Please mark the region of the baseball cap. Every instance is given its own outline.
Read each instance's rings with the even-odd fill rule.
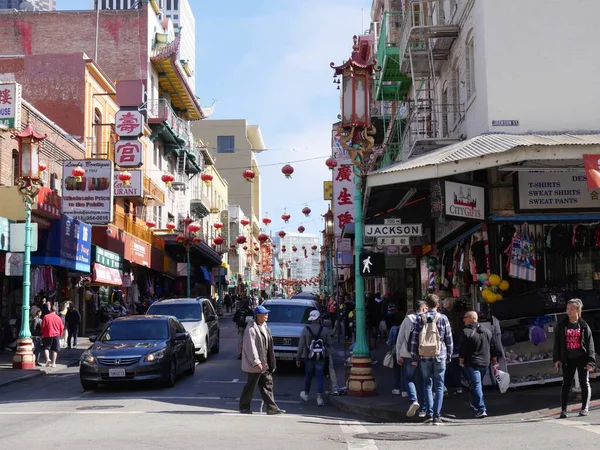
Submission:
[[[270,311],[263,306],[261,305],[254,309],[254,314],[268,314]]]
[[[318,320],[320,316],[320,312],[317,310],[312,310],[309,315],[309,318],[307,318],[311,321],[315,321]]]

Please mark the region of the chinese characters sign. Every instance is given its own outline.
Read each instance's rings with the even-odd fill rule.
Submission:
[[[115,163],[121,167],[140,167],[143,163],[143,150],[141,142],[136,139],[134,140],[119,140],[115,145]]]
[[[21,85],[13,82],[14,83],[0,83],[0,125],[6,126],[10,129],[20,127],[21,101]]]
[[[269,243],[261,244],[261,264],[262,268],[261,272],[264,274],[272,273],[273,269],[272,264],[273,255],[271,246]]]
[[[129,180],[129,184],[127,187],[119,178],[119,174],[121,174],[121,171],[114,171],[114,197],[143,197],[143,181],[142,172],[139,170],[133,170],[128,172],[131,174],[131,179]]]
[[[51,189],[47,187],[42,187],[39,192],[37,198],[37,208],[36,213],[48,218],[53,219],[61,219],[61,199],[59,195]]]
[[[116,113],[115,120],[115,128],[116,132],[119,137],[138,137],[142,135],[143,125],[143,118],[142,113],[136,110],[121,110]]]
[[[354,223],[354,212],[355,208],[354,203],[355,186],[354,181],[353,166],[350,164],[336,166],[333,171],[333,194],[334,216],[334,224],[335,234],[337,237],[341,236],[342,228],[347,224]]]

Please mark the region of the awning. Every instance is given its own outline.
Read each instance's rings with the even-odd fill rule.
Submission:
[[[92,282],[110,285],[121,286],[122,284],[122,271],[112,268],[107,267],[97,263],[93,263],[93,277]]]
[[[375,171],[368,174],[366,186],[368,190],[375,187],[446,177],[483,169],[532,161],[582,160],[584,154],[600,150],[600,134],[583,134],[579,135],[569,134],[544,135],[534,134],[523,135],[505,134],[485,134],[439,149],[428,154]],[[597,145],[598,149],[590,148]]]

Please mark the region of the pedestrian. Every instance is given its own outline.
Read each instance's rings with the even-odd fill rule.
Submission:
[[[556,325],[554,342],[553,359],[557,371],[562,368],[563,380],[561,395],[561,408],[560,419],[567,418],[567,405],[569,393],[577,370],[581,391],[582,405],[578,416],[587,416],[589,403],[591,396],[591,389],[589,381],[589,373],[594,371],[596,366],[594,341],[590,327],[581,317],[583,306],[581,299],[575,298],[568,301],[566,309],[567,316]]]
[[[41,301],[41,306],[40,306],[42,313],[42,318],[51,312],[50,304],[44,296]]]
[[[406,414],[409,417],[413,417],[420,409],[419,417],[425,417],[426,411],[424,397],[424,383],[420,373],[420,369],[411,363],[412,358],[411,353],[412,332],[418,316],[426,312],[427,308],[425,301],[419,299],[415,305],[416,308],[414,313],[406,315],[399,329],[395,347],[396,353],[397,364],[403,368],[404,389],[407,391],[411,404]]]
[[[232,299],[230,294],[228,292],[224,297],[224,303],[226,310],[227,313],[230,313],[232,308]]]
[[[321,322],[320,313],[317,309],[310,312],[308,319],[310,323],[302,331],[299,341],[296,357],[296,364],[299,368],[304,362],[305,372],[305,378],[304,389],[299,395],[304,401],[308,401],[313,377],[316,377],[317,391],[317,406],[325,406],[323,398],[325,371],[327,359],[331,353],[332,346],[331,337]]]
[[[32,338],[34,346],[34,354],[36,366],[41,366],[41,363],[39,362],[39,358],[41,351],[41,334],[42,316],[42,312],[39,308],[35,311],[33,319],[30,322],[30,326]]]
[[[263,306],[257,306],[254,311],[254,319],[247,325],[244,335],[242,354],[242,370],[247,373],[247,381],[240,397],[239,410],[241,414],[252,414],[251,403],[254,392],[257,386],[263,401],[266,406],[268,415],[275,415],[285,413],[275,402],[273,388],[273,373],[276,368],[273,339],[271,334],[266,324],[269,311]]]
[[[46,367],[56,367],[56,361],[58,353],[60,350],[60,338],[64,330],[64,326],[63,322],[57,313],[58,311],[58,304],[55,302],[52,306],[51,312],[42,318],[41,330],[42,342],[42,346],[46,360]]]
[[[77,344],[79,329],[81,322],[81,316],[79,312],[74,307],[73,303],[70,303],[65,318],[66,325],[67,331],[67,348],[77,347]]]
[[[413,366],[419,367],[424,381],[424,390],[426,410],[426,422],[441,425],[441,411],[443,402],[444,386],[444,380],[446,364],[450,360],[453,349],[453,344],[451,328],[447,317],[437,311],[440,305],[438,295],[430,294],[426,297],[427,312],[417,316],[411,340],[411,354]]]
[[[240,300],[240,308],[234,313],[233,320],[237,327],[238,343],[238,360],[242,359],[242,349],[244,333],[248,322],[252,319],[253,315],[253,311],[250,307],[247,299]]]
[[[387,344],[389,346],[392,353],[394,378],[394,388],[392,391],[392,395],[401,395],[404,397],[408,396],[406,392],[403,388],[403,370],[402,365],[398,364],[396,345],[400,326],[402,324],[404,317],[400,314],[395,314],[394,321],[389,333]]]
[[[491,331],[481,326],[478,321],[478,314],[474,311],[465,312],[464,319],[465,326],[460,340],[459,361],[460,366],[465,368],[464,369],[471,387],[471,406],[475,411],[475,418],[483,418],[487,417],[487,410],[484,402],[483,393],[483,380],[490,363],[497,365],[497,351],[492,336]]]
[[[66,319],[66,315],[68,311],[68,304],[70,303],[64,303],[63,306],[62,310],[60,310],[59,314],[58,314],[63,324],[63,332],[60,338],[60,344],[61,348],[65,348],[67,344],[66,340],[67,336]]]

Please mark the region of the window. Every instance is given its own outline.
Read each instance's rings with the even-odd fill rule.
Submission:
[[[178,21],[179,17],[179,16],[178,14],[174,14],[173,16],[173,20],[176,21]]]
[[[19,153],[17,150],[13,150],[12,157],[12,165],[13,185],[15,185],[15,187],[18,183],[20,175],[19,157]]]
[[[167,6],[166,7],[167,10],[171,10],[172,8],[171,9],[172,0],[167,0],[166,3]]]
[[[476,91],[475,86],[475,68],[474,45],[474,40],[472,34],[469,34],[467,39],[466,54],[466,80],[467,100],[470,100]]]
[[[179,8],[179,0],[173,0],[173,8],[174,10],[178,10]]]
[[[235,147],[235,141],[234,136],[217,136],[217,153],[234,153]]]
[[[154,143],[153,158],[153,164],[160,170],[162,170],[163,166],[163,162],[162,149],[163,148],[162,143],[157,140],[156,139]]]

